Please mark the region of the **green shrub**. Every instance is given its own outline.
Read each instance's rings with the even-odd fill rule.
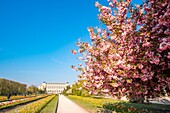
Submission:
[[[124,102],[121,102],[117,103],[107,103],[103,104],[103,108],[106,109],[117,112],[124,113],[147,113],[145,112],[149,113],[149,111],[145,109],[146,110],[137,109],[136,107],[132,106],[127,106]]]

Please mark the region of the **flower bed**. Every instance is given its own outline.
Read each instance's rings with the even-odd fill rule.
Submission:
[[[33,101],[46,97],[48,96],[46,95],[41,95],[34,97],[26,98],[15,100],[8,101],[2,102],[0,102],[0,110],[3,109],[7,108],[21,104],[22,104]]]
[[[5,96],[0,96],[0,102],[3,101],[7,100],[7,97]]]
[[[150,113],[150,111],[147,111],[149,110],[142,108],[144,109],[140,108],[140,109],[133,106],[129,106],[125,104],[127,103],[123,103],[119,102],[121,103],[107,103],[103,104],[103,108],[109,110],[120,113]]]
[[[45,98],[32,103],[26,105],[16,109],[11,112],[13,113],[37,113],[41,111],[48,103],[49,102],[56,96],[54,95],[50,95],[52,96],[49,96]]]
[[[16,95],[18,96],[12,96],[11,95],[10,100],[15,100],[25,98],[31,97],[35,97],[35,95],[29,95],[25,96],[21,95]],[[7,96],[0,96],[0,102],[8,101]]]

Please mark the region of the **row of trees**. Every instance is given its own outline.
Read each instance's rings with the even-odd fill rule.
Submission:
[[[14,81],[8,80],[1,78],[0,79],[0,95],[5,95],[9,94],[9,93],[14,95],[21,94],[25,94],[27,86],[26,84],[22,84]]]
[[[28,87],[26,91],[26,94],[29,94],[27,95],[32,94],[43,94],[47,91],[39,89],[35,86],[33,85],[32,85]]]
[[[0,95],[9,95],[7,94],[16,95],[24,95],[28,94],[26,95],[35,94],[42,94],[46,92],[43,90],[39,90],[36,86],[32,85],[28,87],[27,86],[27,85],[13,81],[1,78],[0,79]]]
[[[82,55],[78,59],[82,60],[85,64],[84,68],[80,63],[78,67],[72,66],[73,69],[81,71],[81,77],[87,79],[87,82],[84,83],[84,87],[89,90],[93,94],[101,94],[106,93],[119,98],[125,96],[128,98],[147,98],[145,99],[157,97],[161,95],[170,94],[170,28],[170,0],[147,0],[142,4],[133,6],[130,0],[120,0],[119,2],[116,0],[111,1],[109,0],[109,6],[103,6],[96,1],[95,5],[99,10],[100,14],[98,16],[99,20],[104,24],[104,28],[98,27],[92,28],[91,26],[88,30],[91,38],[92,44],[85,42],[76,42],[79,48],[78,52]],[[76,50],[72,50],[73,55],[77,53]]]

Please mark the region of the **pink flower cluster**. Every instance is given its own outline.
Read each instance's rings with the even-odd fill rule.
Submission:
[[[170,0],[148,0],[148,2],[141,5],[131,6],[131,0],[128,0],[119,2],[115,0],[111,1],[109,0],[109,6],[103,6],[97,2],[96,2],[95,6],[99,9],[100,14],[98,16],[99,20],[108,27],[104,29],[98,28],[94,28],[90,27],[88,30],[92,41],[92,45],[79,41],[77,44],[81,51],[82,56],[86,66],[78,68],[82,73],[82,76],[87,79],[86,88],[89,89],[96,94],[101,94],[106,93],[119,98],[126,95],[129,98],[141,97],[142,98],[150,98],[159,96],[166,93],[170,94]],[[71,51],[75,54],[76,54],[76,51]],[[71,68],[78,69],[73,67]]]

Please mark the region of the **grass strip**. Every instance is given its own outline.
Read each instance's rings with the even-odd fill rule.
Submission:
[[[86,110],[91,113],[95,113],[98,109],[102,108],[102,105],[105,103],[110,102],[115,103],[120,101],[118,100],[113,99],[99,98],[85,97],[70,95],[66,97],[68,98],[80,106]],[[121,102],[123,102],[122,100]]]
[[[54,96],[56,97],[48,103],[45,107],[46,108],[42,109],[43,110],[39,113],[55,113],[56,111],[56,109],[58,101],[58,96]]]

